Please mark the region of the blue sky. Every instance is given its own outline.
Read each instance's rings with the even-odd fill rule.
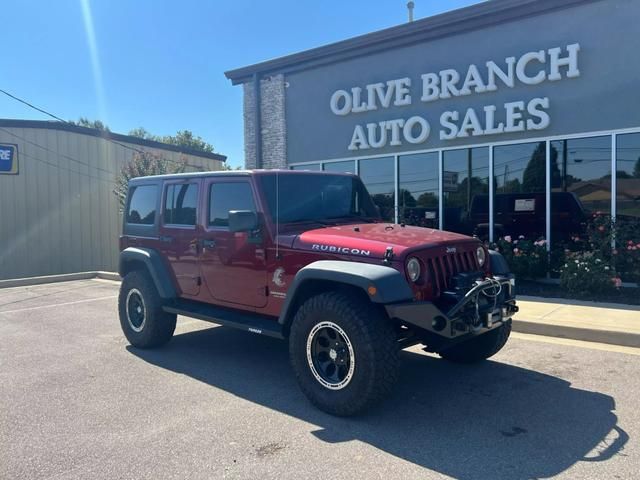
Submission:
[[[114,132],[125,133],[141,125],[154,134],[172,134],[181,129],[188,129],[213,144],[217,151],[228,156],[230,165],[241,165],[243,159],[242,88],[233,86],[223,75],[224,71],[392,26],[406,21],[406,0],[297,1],[293,0],[254,1],[156,0],[63,0],[49,1],[22,0],[3,3],[0,28],[3,54],[0,64],[0,87],[65,119],[76,119],[81,116],[105,121]],[[416,0],[415,16],[420,18],[476,3],[478,0]],[[47,119],[43,115],[0,94],[0,118]]]

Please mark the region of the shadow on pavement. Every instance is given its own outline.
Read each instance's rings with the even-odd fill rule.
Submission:
[[[385,403],[362,416],[348,419],[331,417],[314,408],[299,391],[288,362],[287,343],[225,328],[214,328],[178,335],[164,348],[150,352],[128,347],[130,352],[150,363],[188,376],[258,404],[320,426],[313,434],[320,439],[330,443],[359,440],[390,454],[424,467],[460,479],[536,478],[557,475],[579,461],[604,461],[619,452],[629,439],[627,435],[617,424],[614,399],[603,394],[573,388],[567,381],[545,374],[493,361],[473,366],[454,365],[434,357],[408,352],[403,353],[402,373],[395,392]]]

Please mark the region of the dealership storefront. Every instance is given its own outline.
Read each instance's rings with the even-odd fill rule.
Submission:
[[[234,83],[244,85],[245,147],[247,167],[304,169],[356,173],[362,178],[387,220],[457,231],[493,240],[506,234],[548,239],[547,248],[579,232],[584,220],[597,211],[627,221],[640,222],[640,63],[633,49],[637,39],[640,2],[633,0],[496,0],[226,73]]]

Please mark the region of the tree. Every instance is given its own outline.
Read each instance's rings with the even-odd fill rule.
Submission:
[[[213,145],[207,142],[199,136],[194,135],[190,130],[182,130],[177,132],[176,135],[169,135],[161,136],[152,134],[142,127],[130,130],[129,135],[148,140],[184,147],[190,149],[209,153],[213,153],[214,149]]]
[[[527,192],[544,192],[546,189],[546,146],[544,142],[540,142],[532,155],[524,171],[522,179],[522,191]],[[561,184],[561,176],[557,161],[558,153],[556,147],[551,147],[551,159],[550,163],[551,173],[551,184],[555,186]]]
[[[226,164],[227,163],[222,163],[222,170],[225,171],[236,171],[243,170],[243,167],[240,165],[236,166],[235,168],[230,165]]]
[[[110,131],[109,127],[105,124],[99,120],[90,120],[85,117],[81,117],[76,121],[69,121],[71,124],[83,127],[91,128],[103,131]]]
[[[140,153],[136,152],[129,163],[123,166],[116,180],[116,186],[113,191],[120,203],[120,212],[124,210],[125,203],[128,190],[128,183],[131,179],[143,176],[167,174],[184,172],[187,166],[186,159],[181,157],[179,161],[172,161],[164,158],[157,154],[144,151]]]
[[[408,207],[415,207],[416,205],[416,200],[409,190],[404,189],[400,189],[399,192],[399,203],[401,206]]]

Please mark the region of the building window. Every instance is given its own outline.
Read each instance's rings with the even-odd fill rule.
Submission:
[[[350,161],[328,162],[323,163],[323,170],[325,171],[337,173],[356,173],[355,164],[355,160],[348,160]]]
[[[640,133],[633,134],[625,134],[617,136],[616,166],[616,216],[617,220],[626,221],[636,221],[640,220]]]
[[[404,155],[399,157],[399,187],[398,196],[399,220],[407,224],[433,228],[438,228],[439,224],[438,215],[439,204],[438,193],[439,188],[438,181],[439,174],[438,161],[438,152]]]
[[[320,171],[322,166],[318,163],[315,164],[298,165],[290,166],[291,170],[312,171]]]
[[[374,202],[379,209],[382,217],[386,221],[393,222],[395,217],[395,190],[394,157],[385,157],[379,158],[360,160],[359,167],[359,175],[367,188]]]
[[[444,220],[443,229],[469,235],[477,235],[482,238],[488,238],[489,188],[489,147],[481,147],[447,151],[443,151],[443,184]]]
[[[157,186],[153,185],[134,186],[130,194],[129,207],[127,211],[126,220],[128,224],[153,225],[155,222],[155,218],[157,194]]]
[[[522,236],[535,239],[546,236],[546,142],[535,142],[494,147],[494,183],[495,187],[494,206],[494,239],[507,235],[514,236]]]
[[[174,225],[195,226],[196,222],[196,209],[198,197],[198,186],[192,183],[190,184],[169,184],[166,189],[165,202],[163,216],[163,221],[165,225]]]
[[[574,235],[578,235],[584,232],[585,223],[594,212],[611,213],[611,136],[596,137],[553,141],[550,146],[551,184],[551,237],[553,242],[564,241]]]
[[[250,184],[246,182],[222,182],[212,184],[210,189],[209,202],[209,226],[228,227],[229,210],[244,210],[255,211],[255,205]]]

